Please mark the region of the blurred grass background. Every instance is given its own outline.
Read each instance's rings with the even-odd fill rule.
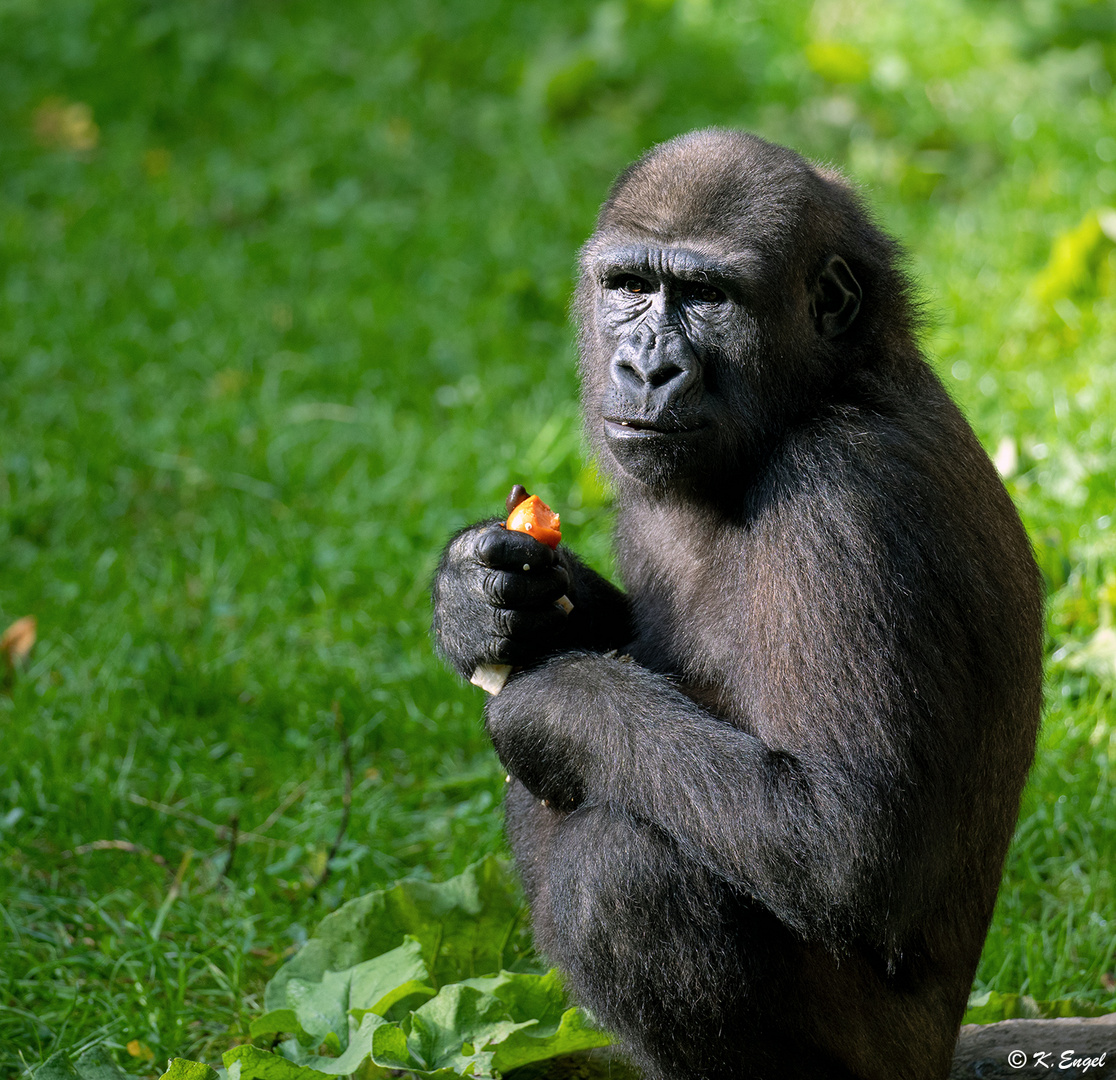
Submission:
[[[213,1060],[245,1031],[266,979],[328,909],[407,872],[443,878],[500,844],[500,772],[480,727],[481,694],[443,672],[427,644],[429,573],[450,530],[498,508],[511,481],[522,479],[562,511],[566,539],[608,572],[608,500],[581,452],[568,304],[575,254],[616,171],[654,142],[707,123],[744,126],[845,169],[908,248],[932,318],[925,347],[1003,472],[1035,543],[1050,590],[1049,703],[1043,741],[976,987],[1116,1006],[1116,627],[1116,91],[1116,7],[1105,0],[926,0],[916,5],[839,0],[575,0],[559,5],[501,0],[312,3],[307,0],[0,0],[0,629],[25,614],[38,618],[39,642],[0,700],[0,1074],[18,1074],[54,1050],[105,1041],[131,1071],[155,1076],[170,1054]],[[345,777],[343,732],[354,775],[352,815],[338,845]]]

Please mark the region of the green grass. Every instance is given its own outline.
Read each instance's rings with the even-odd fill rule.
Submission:
[[[615,172],[653,142],[704,123],[745,126],[847,169],[909,250],[933,320],[925,345],[990,451],[1015,452],[1010,482],[1051,586],[1049,704],[1043,743],[976,986],[1115,1006],[1116,660],[1102,633],[1116,607],[1116,245],[1087,226],[1048,270],[1053,244],[1116,199],[1116,23],[1107,4],[1075,0],[930,0],[918,6],[650,0],[552,5],[495,0],[409,4],[7,0],[0,20],[0,624],[34,613],[41,635],[28,667],[0,703],[0,1074],[15,1073],[56,1049],[107,1040],[131,1070],[154,1076],[170,1054],[214,1060],[245,1028],[279,959],[342,900],[411,872],[443,878],[499,844],[501,774],[480,727],[480,692],[459,686],[430,655],[426,582],[449,531],[498,507],[510,482],[522,478],[562,509],[568,541],[608,571],[608,503],[580,449],[568,304],[575,253]],[[345,774],[337,716],[352,749],[353,811],[327,880],[314,891],[340,827]],[[110,839],[138,850],[85,848]]]

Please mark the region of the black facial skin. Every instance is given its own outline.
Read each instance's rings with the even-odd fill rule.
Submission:
[[[447,548],[434,582],[436,645],[460,673],[497,659],[521,666],[486,709],[487,729],[509,774],[506,829],[531,905],[537,945],[564,970],[571,992],[617,1035],[650,1080],[838,1078],[944,1080],[986,931],[1034,748],[1041,702],[1042,587],[1024,530],[990,462],[917,348],[916,312],[895,244],[876,228],[847,183],[787,150],[742,133],[710,129],[655,148],[618,178],[582,253],[577,299],[584,420],[599,463],[617,489],[616,553],[623,593],[560,547],[557,552],[486,522],[460,533]],[[576,606],[567,618],[552,603],[564,591]]]
[[[739,451],[755,447],[763,432],[759,416],[743,431],[739,424],[758,403],[747,400],[733,367],[762,374],[762,357],[745,351],[749,343],[757,353],[764,343],[756,321],[765,268],[758,252],[744,258],[698,252],[681,245],[626,244],[599,252],[587,270],[597,284],[594,315],[601,346],[612,349],[608,383],[599,405],[607,449],[626,475],[656,491],[681,484],[690,490],[708,480],[709,463],[721,461],[729,474],[740,472]],[[833,338],[849,327],[859,308],[861,289],[843,259],[834,254],[824,263],[807,297],[809,314],[822,338]],[[762,384],[754,386],[757,399],[763,392]]]
[[[599,283],[598,315],[602,341],[612,347],[608,387],[601,404],[601,420],[610,451],[625,472],[635,478],[661,483],[688,475],[708,454],[707,446],[718,430],[717,400],[706,388],[715,366],[718,342],[737,314],[726,292],[709,277],[719,269],[715,263],[685,249],[633,246],[608,253],[594,269]]]

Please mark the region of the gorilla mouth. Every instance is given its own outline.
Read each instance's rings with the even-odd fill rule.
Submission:
[[[684,427],[671,424],[667,422],[633,418],[609,417],[604,418],[605,433],[610,437],[617,439],[646,439],[688,435],[700,429],[696,427]]]

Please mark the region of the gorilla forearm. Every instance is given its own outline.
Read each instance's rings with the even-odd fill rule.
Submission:
[[[757,898],[786,924],[807,933],[827,924],[851,924],[867,897],[863,879],[877,868],[878,807],[872,806],[871,785],[859,785],[833,765],[773,751],[756,738],[705,712],[663,677],[634,664],[595,655],[568,654],[513,678],[499,697],[488,701],[487,726],[504,766],[537,797],[562,812],[590,806],[618,814],[627,830],[635,820],[664,833],[688,860]]]

